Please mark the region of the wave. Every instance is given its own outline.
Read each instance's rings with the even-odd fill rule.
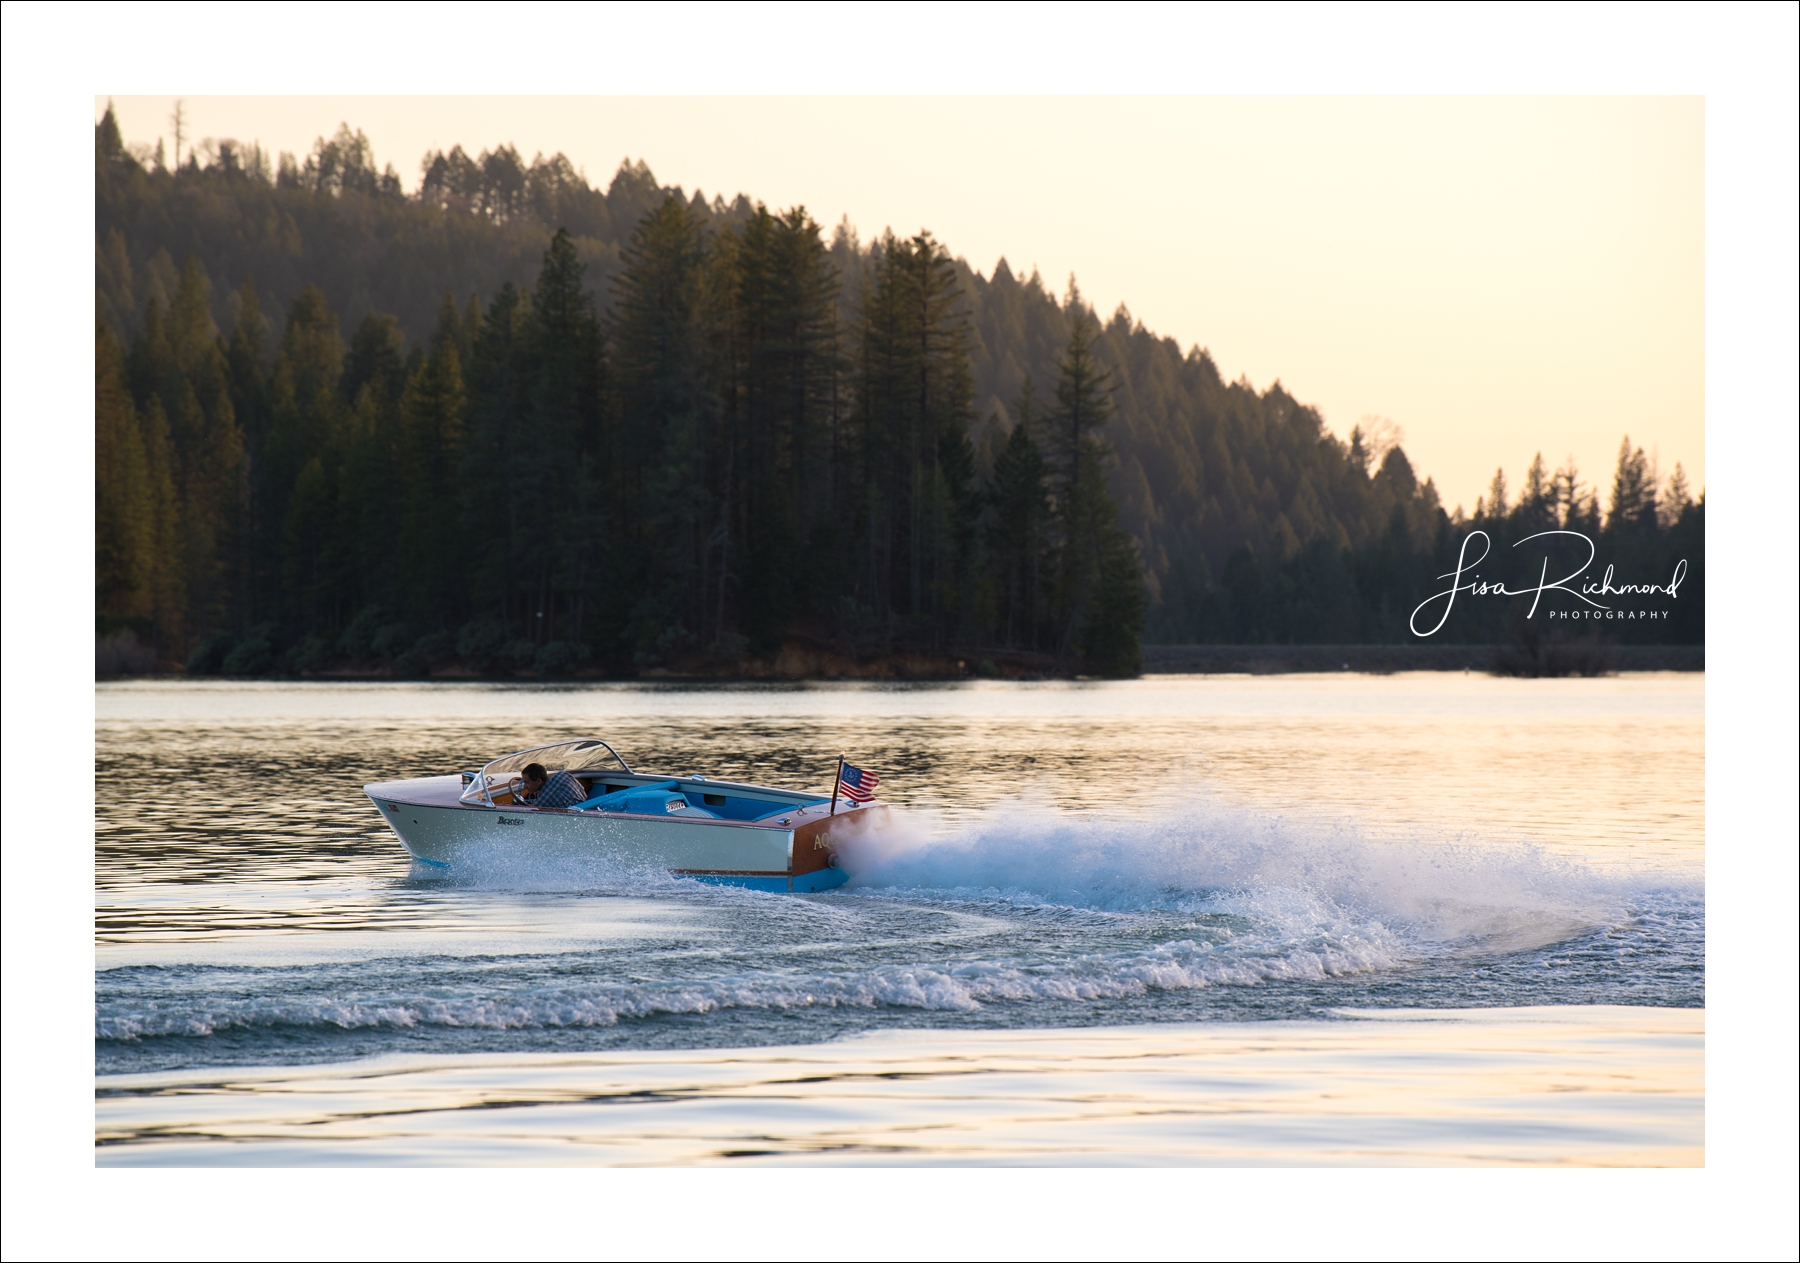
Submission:
[[[1648,895],[1663,893],[1698,899],[1703,885],[1697,875],[1680,871],[1602,868],[1528,842],[1508,843],[1469,837],[1372,838],[1355,822],[1247,809],[1210,794],[1198,793],[1130,817],[1063,811],[1023,796],[953,822],[919,809],[892,813],[874,827],[844,827],[833,839],[850,882],[842,891],[792,906],[790,897],[696,883],[654,868],[621,866],[602,857],[551,857],[500,849],[472,856],[451,876],[415,867],[414,878],[424,883],[527,892],[575,892],[767,902],[816,918],[843,895],[1004,906],[1011,911],[1114,913],[1168,912],[1241,916],[1292,936],[1366,931],[1426,942],[1522,951],[1615,923]]]
[[[226,1032],[276,1029],[330,1031],[432,1027],[501,1030],[604,1027],[629,1019],[743,1009],[893,1008],[969,1012],[994,1002],[1042,1000],[1088,1001],[1142,996],[1152,992],[1291,979],[1318,979],[1376,970],[1394,962],[1390,946],[1374,940],[1301,949],[1237,951],[1189,938],[1134,951],[1087,954],[1055,962],[975,962],[941,966],[892,966],[843,974],[722,979],[681,985],[586,984],[447,998],[417,996],[372,998],[248,996],[155,1002],[138,1011],[97,1015],[96,1039],[128,1042],[157,1037],[202,1037]]]
[[[1498,843],[1474,839],[1372,839],[1352,823],[1245,809],[1208,795],[1196,795],[1147,818],[1107,818],[1063,812],[1023,799],[997,806],[958,828],[933,829],[929,820],[897,816],[887,827],[844,838],[841,846],[851,894],[1124,912],[1157,911],[1238,915],[1292,938],[1347,933],[1511,951],[1541,946],[1617,922],[1652,894],[1698,898],[1700,879],[1684,872],[1603,869],[1529,843]]]
[[[1352,823],[1258,812],[1199,795],[1147,817],[1103,818],[1016,799],[955,823],[914,811],[836,840],[851,882],[839,891],[807,899],[701,884],[600,861],[509,862],[460,874],[457,885],[675,898],[723,906],[733,943],[759,942],[771,965],[760,970],[706,951],[624,965],[640,978],[551,976],[569,956],[506,957],[511,963],[386,958],[363,973],[111,971],[95,1014],[96,1039],[115,1043],[257,1031],[271,1035],[430,1028],[502,1031],[605,1027],[636,1019],[742,1010],[908,1009],[966,1013],[1001,1002],[1127,1000],[1160,992],[1369,977],[1426,965],[1528,952],[1588,936],[1589,955],[1649,953],[1684,968],[1705,931],[1702,879],[1687,872],[1603,868],[1533,846],[1468,839],[1372,839]]]

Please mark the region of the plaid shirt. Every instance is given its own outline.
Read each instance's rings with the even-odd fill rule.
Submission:
[[[566,772],[556,772],[550,776],[546,783],[536,796],[525,800],[530,805],[539,809],[565,809],[584,801],[588,796],[577,778]]]

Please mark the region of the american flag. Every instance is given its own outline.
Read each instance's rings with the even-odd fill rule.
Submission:
[[[860,769],[844,763],[839,773],[839,790],[844,797],[859,803],[870,801],[880,778],[876,773]]]

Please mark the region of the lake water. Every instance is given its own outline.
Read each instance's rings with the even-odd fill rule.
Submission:
[[[103,1163],[884,1161],[1693,1163],[1702,1160],[1704,953],[1703,676],[1674,674],[1543,681],[1419,673],[1398,676],[1156,677],[1121,683],[770,686],[116,683],[96,687],[96,1159]],[[607,736],[635,766],[828,791],[837,752],[875,771],[905,824],[848,857],[849,886],[811,897],[722,889],[606,865],[522,866],[453,882],[418,873],[358,788],[365,782],[464,769],[508,750],[587,732]]]

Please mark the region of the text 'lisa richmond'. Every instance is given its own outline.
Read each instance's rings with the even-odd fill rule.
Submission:
[[[1676,597],[1687,572],[1687,560],[1678,560],[1667,583],[1629,583],[1616,580],[1614,566],[1609,564],[1598,581],[1588,577],[1597,553],[1593,540],[1581,532],[1562,530],[1539,531],[1514,545],[1515,549],[1536,540],[1560,536],[1585,548],[1585,558],[1569,572],[1553,580],[1548,576],[1551,559],[1547,545],[1537,581],[1512,588],[1502,581],[1482,579],[1478,568],[1487,561],[1493,545],[1486,531],[1474,530],[1462,541],[1455,570],[1438,577],[1451,581],[1448,587],[1423,600],[1412,613],[1409,625],[1415,636],[1428,637],[1443,628],[1460,593],[1473,597],[1532,597],[1532,603],[1526,617],[1535,617],[1547,593],[1562,592],[1580,602],[1572,608],[1544,608],[1546,618],[1613,620],[1666,619],[1668,609],[1624,609],[1609,603],[1625,597]],[[1420,623],[1441,602],[1436,622],[1422,631]],[[1471,545],[1480,539],[1481,554],[1470,557]]]

